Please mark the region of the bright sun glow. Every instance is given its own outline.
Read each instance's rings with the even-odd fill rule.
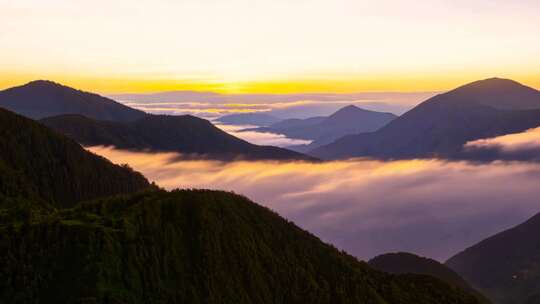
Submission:
[[[230,0],[142,1],[4,0],[0,2],[0,89],[38,78],[50,79],[83,89],[105,93],[181,90],[213,91],[227,93],[355,92],[364,91],[423,91],[444,90],[472,80],[496,76],[515,79],[531,86],[540,87],[540,42],[538,38],[540,2],[534,0],[514,1],[484,0],[464,1],[425,0],[414,2],[405,1],[311,0]]]

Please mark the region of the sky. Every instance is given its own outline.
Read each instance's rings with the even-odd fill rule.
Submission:
[[[102,93],[153,92],[173,90],[210,91],[224,93],[287,93],[328,92],[343,93],[375,91],[409,92],[424,91],[444,91],[470,81],[496,76],[510,78],[540,89],[540,40],[538,36],[540,25],[540,2],[535,0],[512,1],[492,0],[422,0],[418,1],[306,0],[92,0],[0,0],[0,88],[10,87],[35,79],[49,79],[82,89]]]
[[[386,252],[407,251],[442,261],[488,237],[521,223],[540,211],[538,180],[540,176],[539,150],[540,129],[532,129],[525,132],[467,143],[476,148],[501,149],[503,153],[515,154],[518,158],[506,158],[523,160],[522,156],[532,155],[531,161],[497,161],[484,163],[433,159],[390,161],[378,161],[362,159],[318,163],[296,162],[246,161],[223,162],[204,160],[187,160],[175,153],[147,153],[123,151],[108,147],[89,147],[90,150],[117,163],[126,163],[165,189],[184,188],[208,188],[232,191],[246,195],[255,202],[268,207],[324,240],[362,259],[367,259]],[[522,153],[533,149],[533,154]]]

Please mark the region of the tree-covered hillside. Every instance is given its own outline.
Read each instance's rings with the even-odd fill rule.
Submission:
[[[0,236],[0,268],[4,270],[0,276],[0,299],[10,299],[10,303],[297,303],[380,303],[441,304],[478,303],[474,296],[431,277],[418,275],[397,276],[379,272],[328,245],[270,211],[251,202],[243,197],[229,193],[200,190],[184,190],[171,192],[159,191],[99,200],[81,204],[74,208],[53,212],[42,220],[15,228],[4,222]]]
[[[203,190],[163,191],[149,185],[145,178],[129,169],[120,167],[86,151],[74,142],[35,122],[4,110],[0,112],[0,303],[31,304],[93,303],[98,304],[123,303],[273,303],[478,304],[474,296],[435,278],[419,275],[391,275],[373,270],[366,264],[328,245],[267,209],[259,206],[243,197],[229,193]]]
[[[45,201],[53,206],[60,207],[73,206],[76,202],[106,196],[123,193],[129,193],[149,187],[148,181],[140,174],[127,167],[120,167],[101,157],[88,152],[75,142],[51,130],[36,122],[0,108],[0,206],[7,203],[8,197],[12,199],[16,197],[38,199]]]

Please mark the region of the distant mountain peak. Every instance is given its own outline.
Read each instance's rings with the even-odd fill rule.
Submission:
[[[501,78],[495,77],[486,79],[480,80],[469,83],[455,89],[454,91],[467,90],[484,90],[492,92],[494,90],[520,89],[529,88],[518,82],[510,79]]]
[[[344,107],[339,110],[340,111],[358,110],[364,110],[362,109],[361,108],[354,105],[348,105]]]
[[[473,103],[491,107],[503,110],[519,110],[540,109],[540,91],[522,84],[516,81],[508,79],[494,77],[469,83],[443,94],[433,97],[431,101],[441,102],[466,103],[470,104]]]
[[[22,88],[30,88],[49,89],[66,89],[70,90],[79,91],[75,89],[50,80],[44,80],[40,79],[38,80],[34,80],[27,83],[19,87]]]
[[[35,80],[20,86],[10,88],[0,91],[0,106],[14,112],[33,119],[40,119],[65,114],[80,114],[92,118],[100,120],[123,121],[132,121],[144,117],[146,113],[126,106],[108,98],[93,93],[87,92],[67,86],[48,80]]]
[[[396,158],[409,158],[441,156],[454,156],[462,152],[463,145],[468,141],[498,135],[522,132],[527,129],[537,127],[540,122],[540,91],[530,88],[512,80],[499,78],[490,78],[469,83],[448,92],[435,96],[420,104],[375,132],[344,137],[329,144],[310,151],[310,154],[323,159],[357,157]]]
[[[48,85],[61,86],[60,84],[50,80],[37,79],[39,80],[34,80],[27,83],[26,85]]]
[[[357,114],[358,115],[376,115],[391,116],[394,118],[396,116],[390,113],[378,112],[364,109],[359,107],[355,105],[348,105],[338,110],[328,117],[329,120],[338,119],[351,119],[358,118]]]

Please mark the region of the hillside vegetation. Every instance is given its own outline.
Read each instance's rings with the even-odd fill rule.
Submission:
[[[4,270],[0,276],[0,299],[12,299],[11,303],[315,303],[324,303],[433,304],[478,303],[474,296],[431,277],[415,275],[396,276],[375,271],[350,256],[324,244],[320,240],[270,211],[234,194],[203,190],[193,191],[186,190],[169,192],[162,191],[98,200],[53,213],[38,222],[24,225],[17,229],[7,224],[2,225],[0,238],[0,268]]]

